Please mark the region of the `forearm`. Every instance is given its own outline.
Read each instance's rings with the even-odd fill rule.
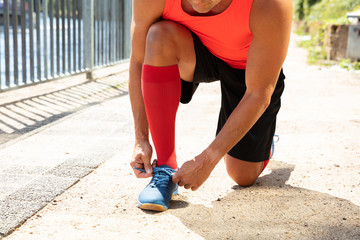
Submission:
[[[214,140],[204,152],[209,156],[210,164],[216,165],[226,153],[230,151],[235,144],[240,141],[256,122],[264,112],[269,104],[271,96],[263,95],[256,93],[246,92],[243,98],[238,105],[234,110],[226,122],[222,129]]]
[[[143,100],[141,88],[141,77],[142,63],[137,62],[131,59],[130,58],[129,79],[129,94],[131,105],[134,122],[135,137],[135,141],[141,141],[143,140],[148,141],[149,137],[149,132],[147,119]]]

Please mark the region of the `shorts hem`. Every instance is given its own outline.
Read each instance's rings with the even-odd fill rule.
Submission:
[[[227,154],[236,159],[248,162],[262,162],[268,160],[269,160],[270,153],[270,149],[269,151],[259,152],[252,154],[243,154],[235,153],[231,151],[227,153]]]

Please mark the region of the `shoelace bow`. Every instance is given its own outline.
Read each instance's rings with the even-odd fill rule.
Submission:
[[[149,183],[152,184],[154,186],[167,187],[169,182],[170,181],[173,174],[172,170],[164,168],[154,167],[153,168],[153,178],[151,182]],[[140,171],[145,173],[147,172],[143,169],[137,168],[134,167],[134,169],[140,170]]]

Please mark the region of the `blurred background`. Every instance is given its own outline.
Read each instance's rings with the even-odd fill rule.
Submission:
[[[294,0],[294,29],[295,33],[302,36],[302,41],[298,44],[308,50],[308,61],[310,64],[329,65],[337,65],[344,69],[353,70],[360,70],[360,0]]]

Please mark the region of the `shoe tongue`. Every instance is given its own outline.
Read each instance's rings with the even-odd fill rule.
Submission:
[[[168,184],[171,179],[171,172],[172,168],[166,165],[162,165],[162,166],[157,167],[157,171],[155,170],[156,177],[154,174],[154,180],[153,182],[154,186],[167,187]],[[162,170],[163,169],[165,170]]]
[[[158,168],[168,168],[172,169],[170,166],[166,165],[160,165],[162,166],[158,166]]]

